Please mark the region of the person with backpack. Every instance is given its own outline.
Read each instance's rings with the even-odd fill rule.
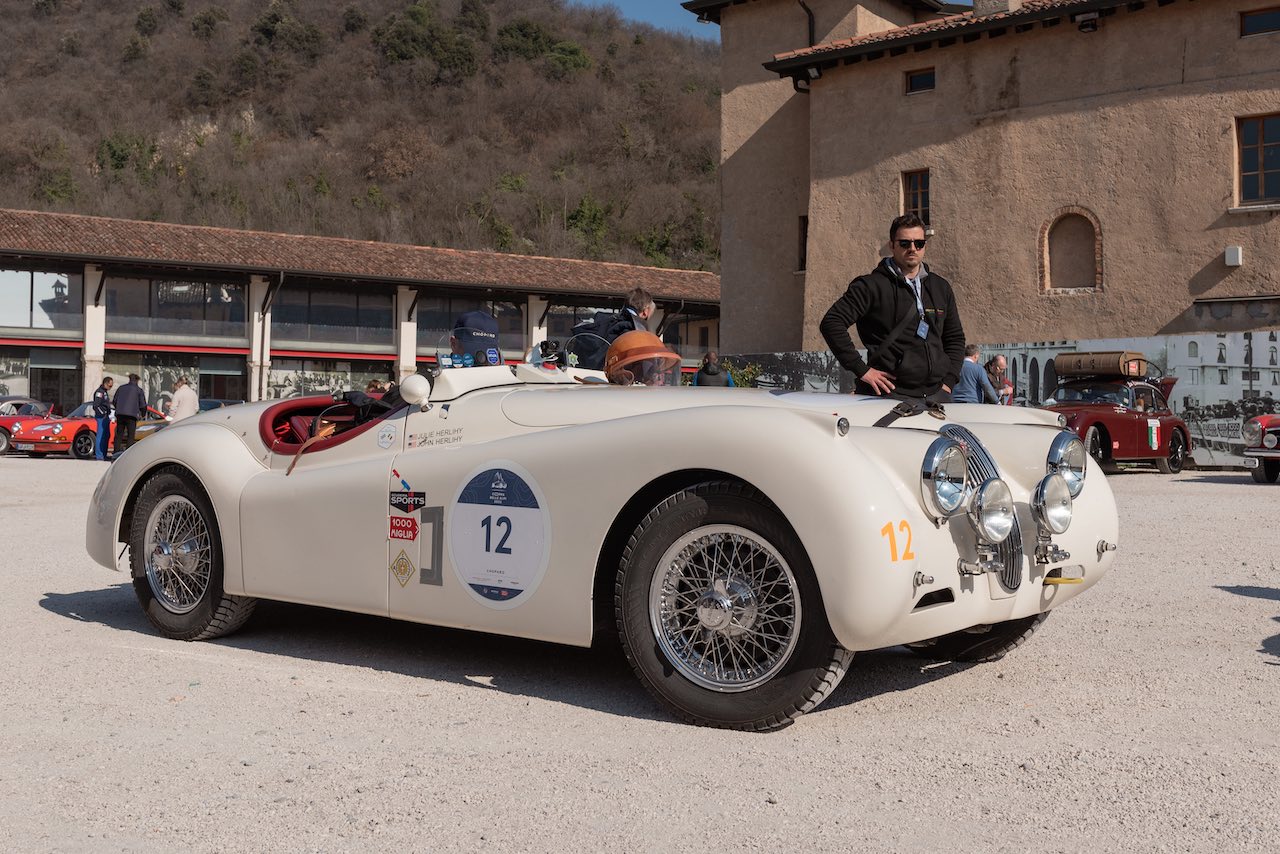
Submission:
[[[891,256],[884,258],[870,274],[856,278],[826,314],[818,327],[825,341],[842,366],[856,375],[855,393],[907,400],[949,401],[951,391],[959,379],[965,348],[965,335],[950,282],[930,269],[922,262],[927,240],[923,221],[913,213],[894,218],[889,229]],[[854,324],[869,354],[864,362],[854,345],[848,331]]]
[[[575,325],[571,330],[571,335],[565,350],[576,359],[576,367],[602,371],[609,346],[622,335],[631,331],[649,331],[647,324],[656,307],[652,295],[642,288],[637,287],[628,292],[624,307],[616,312],[596,312],[594,316]]]
[[[722,368],[719,362],[718,355],[715,351],[709,351],[703,357],[702,366],[692,379],[692,386],[708,386],[735,387],[735,383],[731,374]]]

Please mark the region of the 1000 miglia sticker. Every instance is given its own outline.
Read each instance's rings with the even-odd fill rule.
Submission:
[[[453,503],[449,527],[449,546],[455,573],[471,596],[487,607],[501,609],[517,607],[530,599],[545,573],[550,551],[550,520],[547,502],[536,482],[527,471],[513,462],[503,460],[490,463],[470,475]]]

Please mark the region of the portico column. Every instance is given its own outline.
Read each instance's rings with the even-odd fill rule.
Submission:
[[[544,316],[547,312],[549,298],[530,294],[527,300],[527,338],[530,348],[537,347],[541,342],[546,340],[548,336],[546,321]]]
[[[262,307],[271,283],[267,277],[259,275],[252,275],[249,284],[250,322],[249,386],[249,401],[256,401],[263,398],[271,361],[270,357],[271,337],[271,310],[269,306],[264,313]]]
[[[414,304],[416,289],[406,286],[398,286],[395,299],[396,307],[395,315],[397,319],[396,330],[397,364],[395,379],[399,381],[417,372],[417,324],[416,309],[413,317],[409,317],[409,310]]]
[[[88,264],[84,266],[82,296],[83,300],[84,344],[82,353],[83,367],[83,400],[89,400],[102,382],[104,374],[106,305],[104,298],[101,305],[94,305],[94,299],[103,280],[103,270],[96,265]]]

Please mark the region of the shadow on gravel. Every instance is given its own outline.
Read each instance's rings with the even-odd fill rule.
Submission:
[[[1280,588],[1244,585],[1233,586],[1217,585],[1216,588],[1225,592],[1247,597],[1280,602]],[[1276,661],[1268,661],[1267,664],[1280,665],[1280,633],[1263,640],[1259,652],[1269,655],[1277,659]],[[1274,622],[1280,623],[1280,617],[1273,617]]]
[[[1180,484],[1189,483],[1203,483],[1260,486],[1269,486],[1265,484],[1255,484],[1248,472],[1243,470],[1235,473],[1229,472],[1208,473],[1189,476],[1184,475],[1173,482]]]
[[[249,623],[233,636],[206,643],[271,655],[357,667],[575,705],[625,717],[652,720],[671,720],[639,684],[616,641],[610,639],[587,649],[418,624],[303,605],[260,601]],[[843,682],[814,714],[892,692],[903,691],[961,672],[968,664],[930,664],[901,647],[856,655]],[[160,639],[142,612],[128,582],[103,589],[63,594],[47,593],[39,604],[46,610],[76,620],[91,622]]]

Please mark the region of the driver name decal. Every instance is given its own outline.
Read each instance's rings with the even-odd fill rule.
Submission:
[[[456,499],[450,515],[449,546],[456,574],[469,594],[486,607],[501,609],[515,607],[529,599],[543,577],[548,562],[550,542],[550,523],[546,502],[533,478],[527,471],[508,461],[496,461],[468,477]]]

